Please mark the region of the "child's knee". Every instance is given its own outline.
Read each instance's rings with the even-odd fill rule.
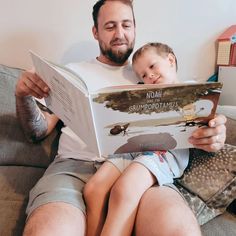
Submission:
[[[101,180],[94,178],[96,179],[90,179],[86,184],[84,187],[83,194],[86,204],[91,204],[96,203],[95,198],[97,199],[104,198],[104,197],[107,193],[107,191],[104,187],[102,181],[99,181]]]
[[[94,197],[97,196],[99,187],[99,183],[98,185],[97,181],[91,180],[89,182],[88,181],[84,187],[83,191],[83,195],[86,203],[92,202]]]

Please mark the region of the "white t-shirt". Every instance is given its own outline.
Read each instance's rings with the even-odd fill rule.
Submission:
[[[95,59],[87,62],[73,63],[69,64],[66,66],[82,77],[85,81],[90,92],[95,91],[102,88],[110,86],[121,85],[126,85],[135,84],[139,81],[132,69],[130,64],[123,66],[112,66],[102,63]],[[68,127],[64,127],[59,141],[59,146],[58,153],[61,157],[68,158],[80,159],[85,160],[103,160],[103,158],[97,157],[81,139]]]
[[[130,64],[122,67],[116,66],[112,66],[102,63],[95,59],[87,62],[73,63],[66,66],[82,77],[85,81],[90,92],[95,91],[102,88],[110,86],[123,85],[137,84],[139,80],[134,73]],[[58,154],[64,158],[71,158],[76,159],[93,161],[95,160],[100,161],[104,161],[104,158],[98,157],[92,152],[86,144],[68,127],[62,128],[62,133],[59,142]],[[188,164],[189,156],[189,149],[181,149],[179,150],[174,150],[172,151],[177,159],[178,164],[180,169],[184,170]]]

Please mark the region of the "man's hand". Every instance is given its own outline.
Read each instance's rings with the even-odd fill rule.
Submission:
[[[202,127],[193,132],[192,136],[189,138],[189,142],[193,144],[195,148],[197,148],[210,152],[215,152],[221,149],[224,145],[226,137],[226,129],[225,125],[227,118],[223,115],[216,115],[214,119],[210,120],[208,124],[210,126],[206,127]]]
[[[36,74],[34,70],[29,70],[31,71],[26,71],[21,74],[20,78],[17,83],[16,88],[15,95],[19,97],[29,96],[30,95],[39,98],[47,97],[50,89],[49,88],[40,77]]]

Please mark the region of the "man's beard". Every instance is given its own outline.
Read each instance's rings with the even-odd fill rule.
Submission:
[[[131,45],[129,48],[128,47],[126,51],[121,51],[113,52],[111,48],[109,49],[103,48],[100,43],[99,46],[102,54],[110,60],[115,63],[120,64],[124,64],[127,60],[131,54],[133,50],[133,46]]]

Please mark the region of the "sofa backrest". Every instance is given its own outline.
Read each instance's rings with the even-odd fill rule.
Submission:
[[[30,166],[47,167],[48,165],[53,159],[57,151],[58,137],[58,132],[55,130],[51,135],[41,142],[36,144],[29,143],[26,139],[19,123],[16,116],[15,103],[15,95],[14,95],[16,83],[19,76],[22,71],[21,69],[13,68],[2,65],[0,65],[0,165],[21,165]]]

